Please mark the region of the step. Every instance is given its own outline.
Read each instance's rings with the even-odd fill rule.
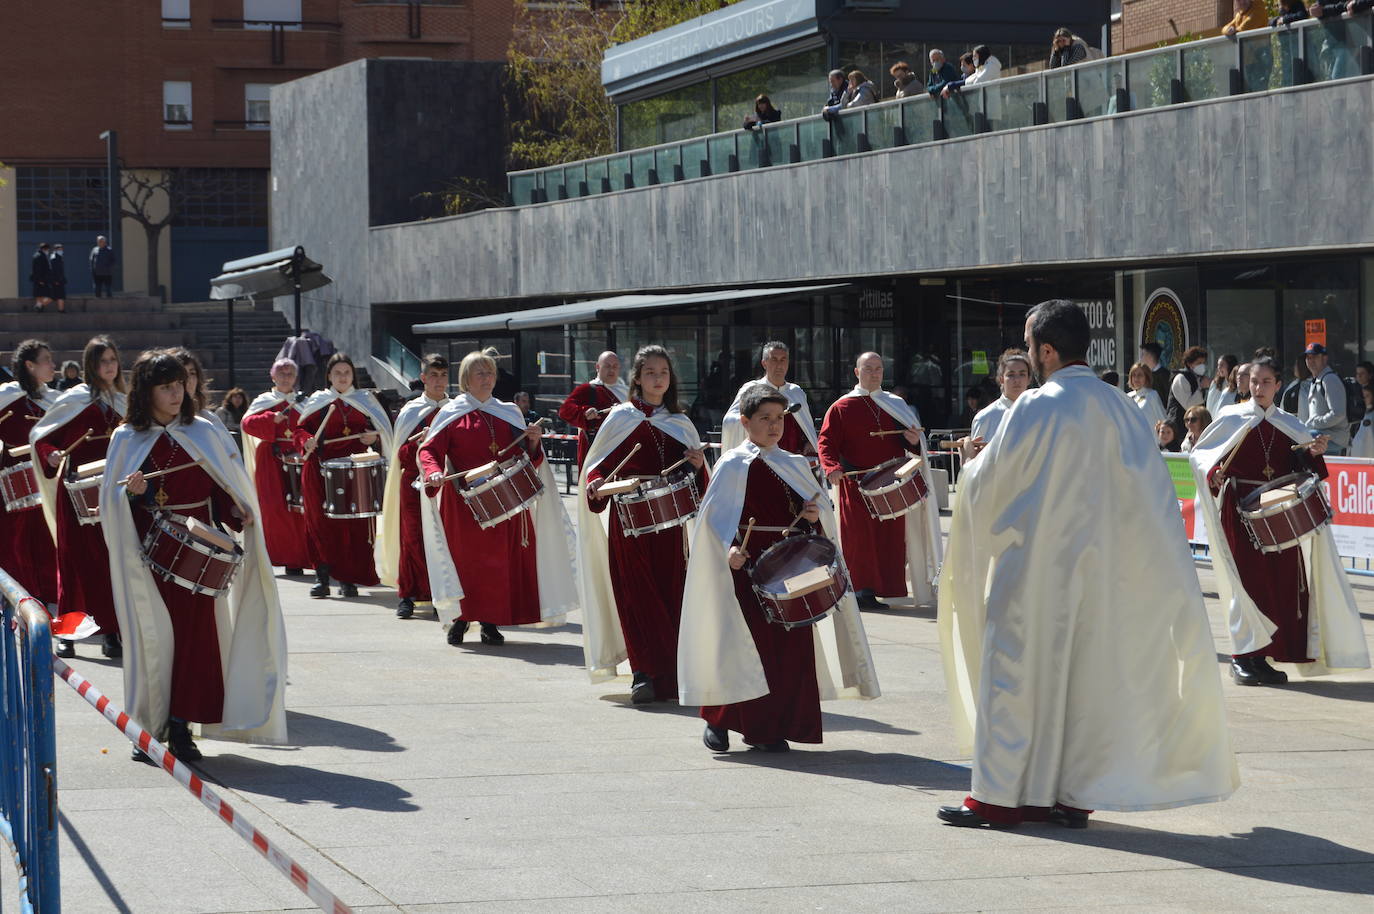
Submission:
[[[129,311],[146,312],[166,310],[163,304],[157,297],[135,296],[125,296],[112,298],[79,297],[66,299],[66,308],[68,312],[79,313],[104,313]],[[30,298],[0,298],[0,313],[22,313],[33,309],[34,301]],[[55,305],[50,305],[46,311],[55,312]]]
[[[10,313],[0,313],[0,334],[24,334],[28,336],[43,336],[54,332],[71,331],[89,332],[90,337],[105,332],[113,332],[129,330],[169,330],[180,329],[180,316],[160,312],[146,313],[124,312],[113,312],[104,314]]]
[[[161,348],[192,345],[195,341],[195,335],[179,329],[153,329],[131,328],[121,331],[112,331],[107,334],[100,330],[73,330],[49,332],[44,335],[46,340],[54,351],[81,351],[92,337],[98,335],[109,335],[118,347],[136,349]],[[11,351],[21,342],[32,335],[0,331],[0,352]]]

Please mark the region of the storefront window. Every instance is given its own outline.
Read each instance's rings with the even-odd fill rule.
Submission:
[[[896,87],[889,73],[891,66],[899,61],[909,63],[923,85],[929,73],[929,52],[933,49],[942,49],[948,61],[956,67],[962,54],[973,50],[978,45],[956,40],[920,42],[846,41],[840,43],[840,69],[847,71],[858,68],[879,87],[882,100],[895,97]],[[995,44],[988,45],[1002,65],[1003,77],[1044,69],[1048,62],[1049,46],[1048,38],[1044,46]]]
[[[622,149],[633,149],[686,139],[712,132],[711,92],[709,82],[702,82],[650,98],[625,104],[621,109]]]
[[[1360,359],[1359,312],[1359,265],[1352,259],[1336,261],[1283,264],[1279,271],[1281,302],[1283,355],[1289,361],[1296,359],[1310,340],[1322,341],[1330,353],[1332,368],[1342,375],[1353,375],[1355,363]]]
[[[826,50],[821,47],[752,68],[720,77],[716,81],[716,102],[719,110],[718,123],[722,131],[742,126],[744,117],[753,112],[756,97],[760,94],[768,95],[774,106],[780,110],[785,120],[818,113],[826,94]]]

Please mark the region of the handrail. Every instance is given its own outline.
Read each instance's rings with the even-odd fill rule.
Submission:
[[[750,130],[735,129],[548,166],[507,173],[510,202],[517,207],[755,168],[855,154],[881,148],[939,141],[977,134],[1123,113],[1134,109],[1167,106],[1306,83],[1374,73],[1371,15],[1362,16],[1315,19],[1131,53],[979,84],[944,99],[931,99],[926,93],[847,110],[829,119],[814,114]],[[688,163],[683,152],[706,149],[705,159]],[[567,185],[567,170],[581,171],[577,186]]]
[[[60,913],[60,892],[57,829],[56,755],[53,698],[52,644],[48,613],[41,603],[27,594],[13,578],[0,569],[0,601],[3,605],[3,625],[0,629],[0,685],[3,720],[3,764],[0,771],[0,834],[10,846],[19,872],[21,910],[42,914]]]

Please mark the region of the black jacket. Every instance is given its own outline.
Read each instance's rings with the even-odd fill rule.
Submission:
[[[946,84],[960,79],[960,71],[946,59],[942,64],[938,71],[933,70],[929,73],[926,85],[927,92],[933,97],[939,94]]]
[[[38,251],[33,255],[31,266],[30,281],[34,283],[49,283],[52,279],[52,269],[48,254],[43,251]]]
[[[113,248],[109,247],[101,248],[97,246],[92,249],[90,256],[90,263],[92,274],[96,276],[112,276],[114,272],[115,261]]]
[[[50,265],[51,281],[55,284],[65,284],[67,280],[65,272],[65,259],[63,254],[59,252],[54,252],[49,261]]]

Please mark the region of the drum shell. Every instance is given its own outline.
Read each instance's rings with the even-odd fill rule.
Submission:
[[[895,479],[895,468],[906,462],[907,458],[897,458],[878,466],[862,477],[859,483],[859,491],[871,515],[877,520],[892,520],[904,515],[925,501],[929,493],[923,475],[918,471],[912,473],[904,480]]]
[[[761,554],[749,571],[752,588],[770,621],[789,629],[818,622],[833,610],[850,588],[848,576],[835,543],[824,537],[812,534],[785,537],[772,545]],[[796,595],[788,595],[782,584],[784,580],[818,567],[827,567],[831,579],[823,587]]]
[[[696,471],[692,470],[673,474],[665,479],[649,479],[634,492],[614,497],[623,535],[634,537],[651,534],[683,525],[697,515],[700,499],[696,486]]]
[[[0,492],[3,496],[6,512],[15,513],[40,507],[42,498],[32,460],[24,460],[0,471]]]
[[[330,519],[352,519],[376,517],[381,511],[384,489],[386,465],[385,460],[358,462],[348,458],[321,461],[320,470],[323,477],[323,514]]]
[[[99,496],[103,473],[79,480],[65,480],[63,486],[73,506],[79,524],[91,525],[100,523]]]
[[[304,514],[303,482],[303,470],[307,459],[300,455],[285,455],[280,458],[284,476],[284,493],[287,510],[291,512]]]
[[[544,491],[544,484],[528,455],[522,454],[499,464],[500,472],[468,485],[463,477],[454,480],[455,488],[468,506],[481,529],[487,529],[508,520],[524,511]]]
[[[170,516],[158,514],[142,542],[142,559],[155,575],[197,594],[208,594],[217,598],[228,593],[234,576],[243,560],[242,548],[236,545],[232,552],[194,537],[181,521]]]
[[[1256,549],[1262,553],[1278,553],[1296,546],[1330,522],[1332,513],[1319,479],[1315,475],[1293,474],[1276,480],[1246,495],[1238,505],[1241,521]],[[1294,500],[1278,505],[1258,507],[1259,497],[1266,489],[1295,483],[1298,497]],[[1247,504],[1255,506],[1247,509]]]

